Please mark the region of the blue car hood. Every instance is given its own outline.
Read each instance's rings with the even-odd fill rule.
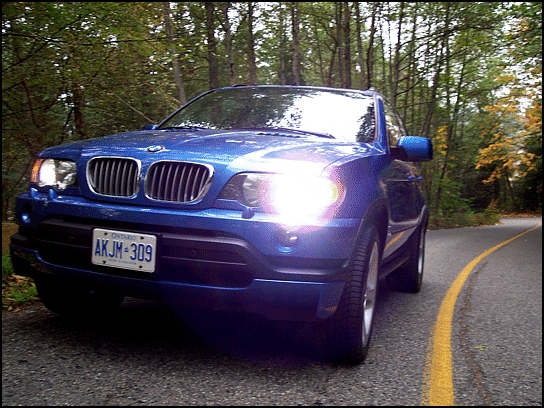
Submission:
[[[302,167],[318,174],[328,165],[342,158],[355,153],[372,154],[370,146],[341,143],[330,139],[319,138],[315,136],[301,136],[287,133],[281,135],[271,132],[241,131],[177,131],[169,130],[159,131],[155,130],[124,133],[73,143],[72,148],[79,149],[83,159],[99,156],[133,157],[141,161],[143,165],[160,160],[178,160],[210,164],[217,169],[222,168],[230,173],[241,171],[262,171],[283,172]],[[67,144],[64,149],[70,149]]]

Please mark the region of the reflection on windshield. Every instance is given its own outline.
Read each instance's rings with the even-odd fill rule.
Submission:
[[[374,139],[374,118],[373,97],[354,92],[291,87],[287,88],[272,87],[245,87],[216,90],[197,99],[182,109],[160,126],[160,129],[179,128],[239,129],[255,129],[272,128],[293,129],[327,137],[331,136],[340,141],[358,142],[368,142]]]

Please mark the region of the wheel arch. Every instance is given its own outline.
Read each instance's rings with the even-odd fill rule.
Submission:
[[[358,238],[369,225],[376,225],[380,239],[380,255],[383,254],[389,225],[389,215],[385,199],[377,199],[370,204],[362,220],[358,234]]]

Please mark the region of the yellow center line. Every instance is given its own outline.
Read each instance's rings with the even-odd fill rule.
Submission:
[[[441,406],[454,406],[454,393],[452,367],[451,336],[451,328],[454,311],[455,303],[463,285],[470,273],[480,261],[498,249],[506,245],[529,232],[539,227],[542,224],[539,222],[536,226],[513,237],[487,250],[466,265],[450,287],[441,304],[428,351],[425,365],[422,400],[422,405]]]

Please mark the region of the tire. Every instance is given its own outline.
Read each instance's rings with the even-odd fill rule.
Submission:
[[[382,250],[380,238],[375,225],[367,228],[359,239],[351,264],[350,270],[338,308],[332,319],[329,329],[329,349],[335,353],[334,357],[341,362],[353,365],[362,363],[367,355],[371,339],[378,296],[378,274]]]
[[[427,227],[427,223],[425,220],[418,228],[410,239],[408,244],[408,248],[410,255],[409,259],[406,264],[397,271],[398,289],[403,292],[412,293],[416,293],[420,292],[422,285],[424,267],[425,247],[425,240]]]
[[[124,296],[110,291],[101,291],[90,290],[84,287],[68,281],[53,276],[39,275],[35,280],[37,292],[40,299],[47,309],[57,314],[68,317],[79,317],[83,316],[92,317],[102,317],[112,313],[120,306],[124,299]]]

